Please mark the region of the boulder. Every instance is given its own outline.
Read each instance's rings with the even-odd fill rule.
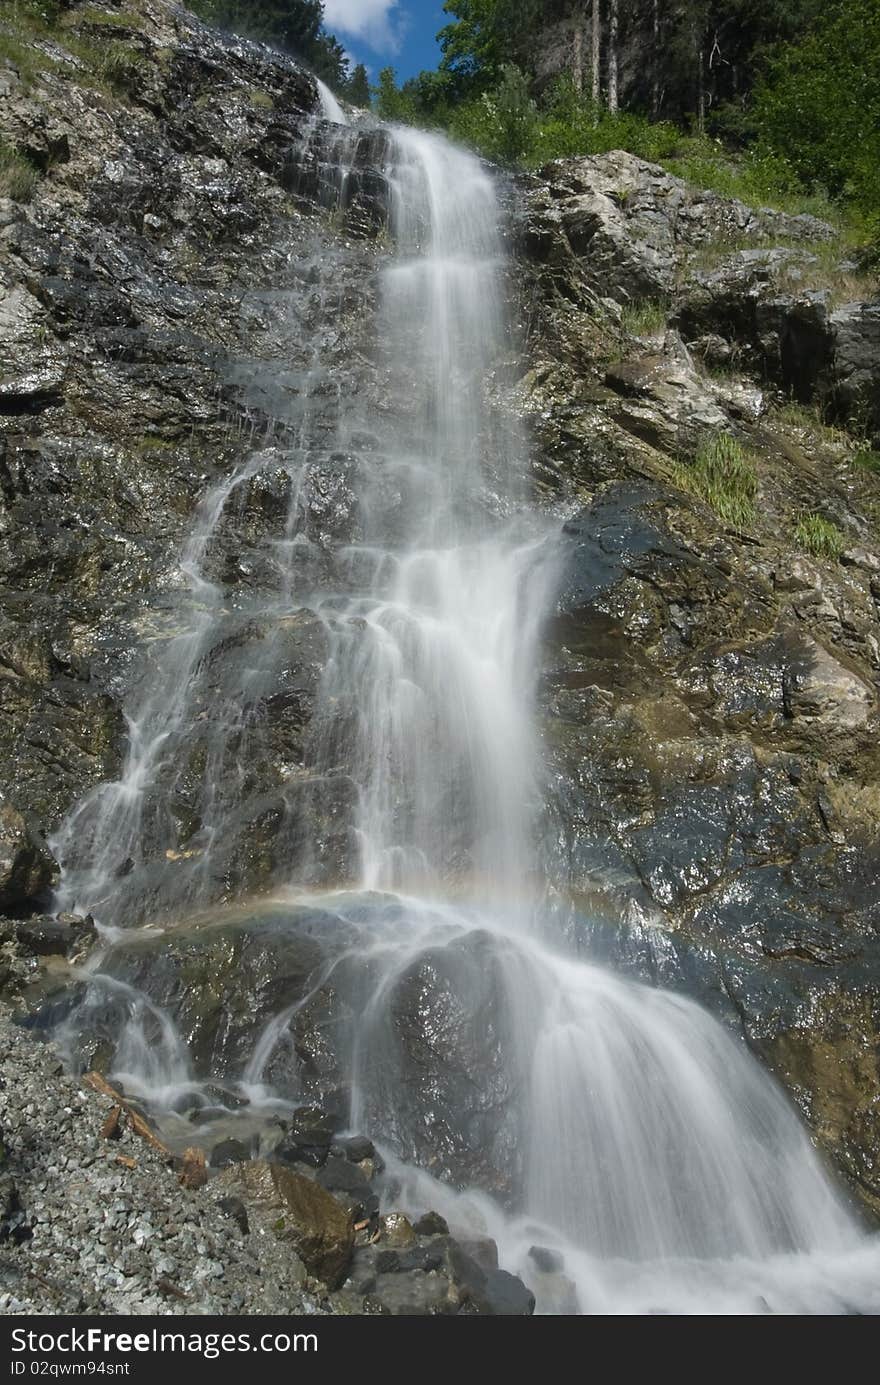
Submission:
[[[285,1164],[302,1163],[318,1169],[326,1163],[330,1149],[335,1121],[319,1107],[301,1107],[293,1113],[284,1135],[274,1151],[274,1159]]]
[[[796,720],[806,721],[832,734],[851,732],[865,726],[876,700],[867,684],[814,640],[809,639],[804,643],[802,656],[787,670],[785,691],[788,713]]]
[[[824,384],[823,395],[828,404],[839,417],[853,419],[868,427],[876,434],[880,434],[880,302],[850,303],[831,313],[830,325],[833,336],[833,359]]]
[[[644,356],[637,361],[619,363],[609,368],[604,381],[620,399],[611,409],[612,416],[624,429],[659,450],[672,455],[691,450],[708,431],[726,429],[729,425],[727,416],[704,379],[696,371],[683,351]]]
[[[354,1243],[353,1219],[332,1195],[311,1179],[286,1167],[259,1160],[226,1169],[214,1182],[222,1188],[224,1196],[237,1196],[244,1204],[250,1226],[258,1225],[291,1246],[308,1270],[330,1287],[338,1285],[344,1278],[350,1262]]]
[[[41,839],[33,832],[23,815],[7,803],[0,802],[0,910],[15,910],[30,907],[45,898],[58,878],[59,870],[56,862]]]
[[[32,956],[44,956],[59,955],[68,957],[87,948],[94,940],[96,936],[94,924],[90,917],[86,919],[63,915],[54,918],[39,914],[15,923],[15,937],[25,954]]]
[[[751,236],[757,238],[771,235],[806,242],[831,238],[834,229],[816,219],[752,208],[739,201],[699,189],[634,155],[619,150],[599,155],[558,160],[541,170],[531,182],[533,205],[544,222],[543,245],[536,248],[545,258],[559,253],[551,247],[554,240],[562,241],[581,262],[593,291],[625,303],[647,298],[665,298],[674,295],[687,254],[704,246]]]
[[[732,360],[785,389],[786,393],[804,402],[811,400],[830,366],[833,348],[826,295],[797,285],[817,258],[802,249],[784,247],[743,249],[723,257],[718,265],[708,270],[693,272],[678,299],[675,320],[685,339],[710,363],[726,365]]]

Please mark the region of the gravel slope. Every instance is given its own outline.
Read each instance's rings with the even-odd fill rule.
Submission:
[[[69,1313],[114,1314],[308,1314],[322,1311],[318,1296],[309,1292],[305,1268],[290,1249],[256,1231],[244,1238],[235,1221],[218,1206],[211,1189],[185,1190],[163,1156],[128,1129],[115,1141],[100,1135],[112,1103],[65,1073],[54,1046],[37,1042],[15,1024],[10,1007],[0,1004],[0,1145],[0,1268],[0,1314]]]

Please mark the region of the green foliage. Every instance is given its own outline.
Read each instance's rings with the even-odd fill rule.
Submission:
[[[549,0],[445,0],[444,12],[453,17],[453,22],[445,26],[437,36],[443,54],[441,67],[476,86],[492,83],[500,79],[504,66],[518,63],[524,42],[537,26],[547,23],[562,6]]]
[[[502,69],[501,81],[493,89],[455,111],[450,125],[453,136],[473,146],[488,157],[507,164],[528,161],[534,147],[538,125],[538,111],[529,94],[528,84],[522,72],[511,64]]]
[[[121,11],[109,11],[90,6],[86,6],[69,13],[62,13],[59,17],[59,22],[63,26],[69,23],[78,25],[87,24],[97,27],[126,28],[130,29],[139,27],[137,16],[131,12]]]
[[[815,556],[838,559],[844,548],[844,535],[837,525],[814,512],[802,516],[796,523],[794,535],[797,545]]]
[[[736,531],[743,531],[754,521],[757,490],[757,473],[754,460],[730,434],[719,433],[701,442],[692,461],[677,463],[674,472],[676,482],[680,487],[708,503],[725,525]]]
[[[657,300],[645,300],[641,302],[629,305],[623,309],[622,327],[627,334],[638,337],[655,335],[665,328],[669,310],[667,302]]]
[[[416,111],[411,98],[405,91],[397,87],[395,70],[390,66],[380,70],[377,86],[372,89],[377,113],[382,120],[400,123],[416,123]]]
[[[880,475],[880,451],[867,447],[863,447],[858,450],[853,458],[853,464],[860,469],[872,473],[876,475]]]
[[[22,203],[30,201],[39,180],[39,174],[33,165],[4,140],[0,139],[0,195]]]
[[[363,63],[358,63],[354,68],[350,78],[345,86],[344,93],[346,99],[356,106],[363,108],[369,108],[371,99],[371,92],[366,68]]]
[[[798,43],[777,53],[755,95],[755,123],[760,145],[786,161],[804,185],[825,187],[834,197],[849,199],[869,214],[880,213],[880,6],[876,0],[830,0],[809,32]]]

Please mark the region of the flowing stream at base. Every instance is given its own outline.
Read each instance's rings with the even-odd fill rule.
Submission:
[[[211,914],[211,882],[227,869],[251,762],[260,752],[260,728],[252,711],[290,678],[290,636],[308,614],[325,640],[326,655],[303,769],[293,766],[280,798],[299,822],[316,785],[345,784],[354,861],[347,886],[322,887],[314,842],[283,872],[289,817],[277,818],[274,917],[321,939],[325,953],[304,991],[263,1023],[235,1080],[254,1112],[292,1103],[272,1085],[298,1016],[328,987],[338,999],[336,1055],[348,1078],[350,1127],[370,1134],[385,1151],[400,1203],[440,1210],[455,1228],[484,1229],[499,1243],[502,1264],[528,1281],[543,1312],[880,1312],[880,1253],[829,1178],[790,1103],[740,1042],[689,999],[635,983],[564,952],[543,904],[547,890],[532,846],[542,768],[532,712],[542,620],[552,603],[557,571],[555,527],[529,507],[527,454],[515,426],[486,390],[505,348],[501,220],[492,179],[476,160],[430,134],[390,131],[386,166],[393,247],[381,276],[375,348],[395,388],[394,410],[340,406],[328,453],[369,429],[372,461],[358,474],[359,531],[337,554],[331,576],[309,560],[316,543],[304,517],[315,486],[315,450],[306,426],[287,453],[259,452],[202,499],[180,561],[180,596],[158,655],[129,711],[129,752],[119,781],[96,788],[73,812],[54,843],[65,864],[59,905],[94,912],[115,948],[167,929],[169,944],[187,917]],[[96,965],[84,1009],[122,1001],[112,1069],[133,1090],[164,1110],[214,1075],[197,1069],[171,1013],[124,980],[102,975]],[[217,528],[238,492],[281,473],[287,487],[287,515],[270,541],[273,581],[248,602],[235,602],[209,562]],[[478,1057],[467,1071],[415,1089],[401,1051],[400,996],[438,974]],[[456,1187],[415,1166],[413,1151],[450,1131],[506,1183]],[[219,681],[213,653],[255,626],[261,633],[243,663],[228,652]],[[317,348],[301,385],[307,399],[334,389]],[[417,1041],[437,1046],[434,1011]],[[537,1244],[551,1254],[542,1270],[528,1252]],[[197,804],[184,833],[180,801]],[[546,1269],[556,1251],[565,1272]]]

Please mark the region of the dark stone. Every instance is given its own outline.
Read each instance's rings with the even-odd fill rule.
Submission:
[[[321,1168],[327,1160],[330,1150],[335,1120],[319,1107],[302,1107],[293,1113],[284,1136],[274,1150],[274,1158],[280,1162],[289,1164],[302,1163],[314,1168]]]
[[[564,1268],[564,1258],[560,1253],[544,1247],[532,1246],[528,1253],[530,1258],[538,1270],[544,1273],[553,1274],[561,1272]]]
[[[458,1239],[458,1244],[463,1252],[484,1271],[490,1272],[498,1269],[499,1264],[497,1242],[487,1237],[469,1239]]]
[[[534,1312],[535,1297],[518,1278],[496,1267],[485,1269],[468,1253],[464,1246],[452,1242],[449,1249],[449,1263],[461,1298],[463,1312],[492,1315],[528,1315]]]
[[[417,1235],[423,1236],[448,1235],[449,1231],[448,1224],[442,1216],[434,1211],[427,1211],[412,1226]]]
[[[0,1244],[8,1240],[14,1245],[20,1245],[32,1238],[33,1233],[20,1197],[19,1191],[11,1173],[4,1171],[0,1162]]]
[[[316,1173],[316,1180],[320,1186],[335,1194],[342,1194],[356,1216],[359,1212],[367,1218],[378,1214],[379,1204],[378,1196],[373,1192],[365,1175],[358,1166],[344,1159],[328,1158],[327,1163]]]
[[[363,1136],[353,1136],[340,1141],[339,1146],[345,1158],[354,1163],[359,1163],[366,1159],[374,1157],[375,1147],[372,1141]]]
[[[487,1274],[485,1283],[482,1288],[471,1296],[471,1302],[480,1307],[481,1311],[498,1316],[520,1316],[533,1314],[535,1307],[535,1296],[523,1283],[519,1278],[506,1271],[498,1269]]]
[[[94,926],[80,919],[73,923],[61,922],[45,915],[18,922],[15,929],[17,941],[27,953],[38,956],[57,955],[68,956],[95,938]]]
[[[248,1235],[250,1230],[249,1221],[246,1208],[240,1197],[230,1196],[219,1199],[218,1204],[222,1211],[234,1221],[243,1235]]]
[[[209,1162],[212,1168],[218,1169],[249,1160],[252,1155],[252,1148],[242,1141],[231,1138],[220,1142],[211,1149]]]
[[[0,911],[15,910],[36,904],[45,899],[58,877],[58,866],[45,844],[31,828],[23,815],[8,804],[0,801]]]

